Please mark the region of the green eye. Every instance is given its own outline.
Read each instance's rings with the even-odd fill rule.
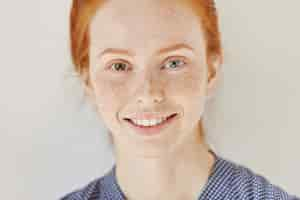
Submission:
[[[170,68],[174,69],[179,68],[175,66],[177,66],[187,64],[183,61],[185,60],[179,59],[174,59],[172,60],[171,60],[168,62],[167,63],[165,66],[168,68]]]

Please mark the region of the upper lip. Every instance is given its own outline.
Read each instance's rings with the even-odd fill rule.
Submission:
[[[145,120],[156,119],[165,118],[177,113],[164,114],[154,113],[141,113],[137,114],[131,117],[127,118],[124,119],[139,120]]]

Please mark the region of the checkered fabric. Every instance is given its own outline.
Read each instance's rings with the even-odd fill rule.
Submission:
[[[254,172],[250,169],[246,167],[224,158],[210,150],[214,155],[216,159],[211,173],[204,187],[199,192],[198,200],[300,200],[300,198],[293,195],[289,194],[280,187],[271,183],[264,177]],[[67,194],[59,200],[127,200],[119,185],[116,178],[116,164],[103,176],[93,180],[85,186]]]

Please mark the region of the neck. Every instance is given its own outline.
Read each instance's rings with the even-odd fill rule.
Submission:
[[[156,157],[149,157],[133,156],[131,152],[124,152],[121,154],[117,155],[116,176],[119,184],[127,199],[134,200],[145,199],[143,200],[166,199],[172,199],[176,200],[183,199],[196,199],[200,195],[200,191],[206,183],[210,174],[213,164],[215,160],[213,155],[208,152],[208,146],[199,137],[199,131],[190,138],[189,138],[173,151]]]

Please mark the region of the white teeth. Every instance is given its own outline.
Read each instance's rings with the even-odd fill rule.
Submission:
[[[157,125],[166,120],[166,118],[160,118],[162,119],[158,119],[144,120],[132,120],[134,124],[140,125],[143,126],[152,126]]]

